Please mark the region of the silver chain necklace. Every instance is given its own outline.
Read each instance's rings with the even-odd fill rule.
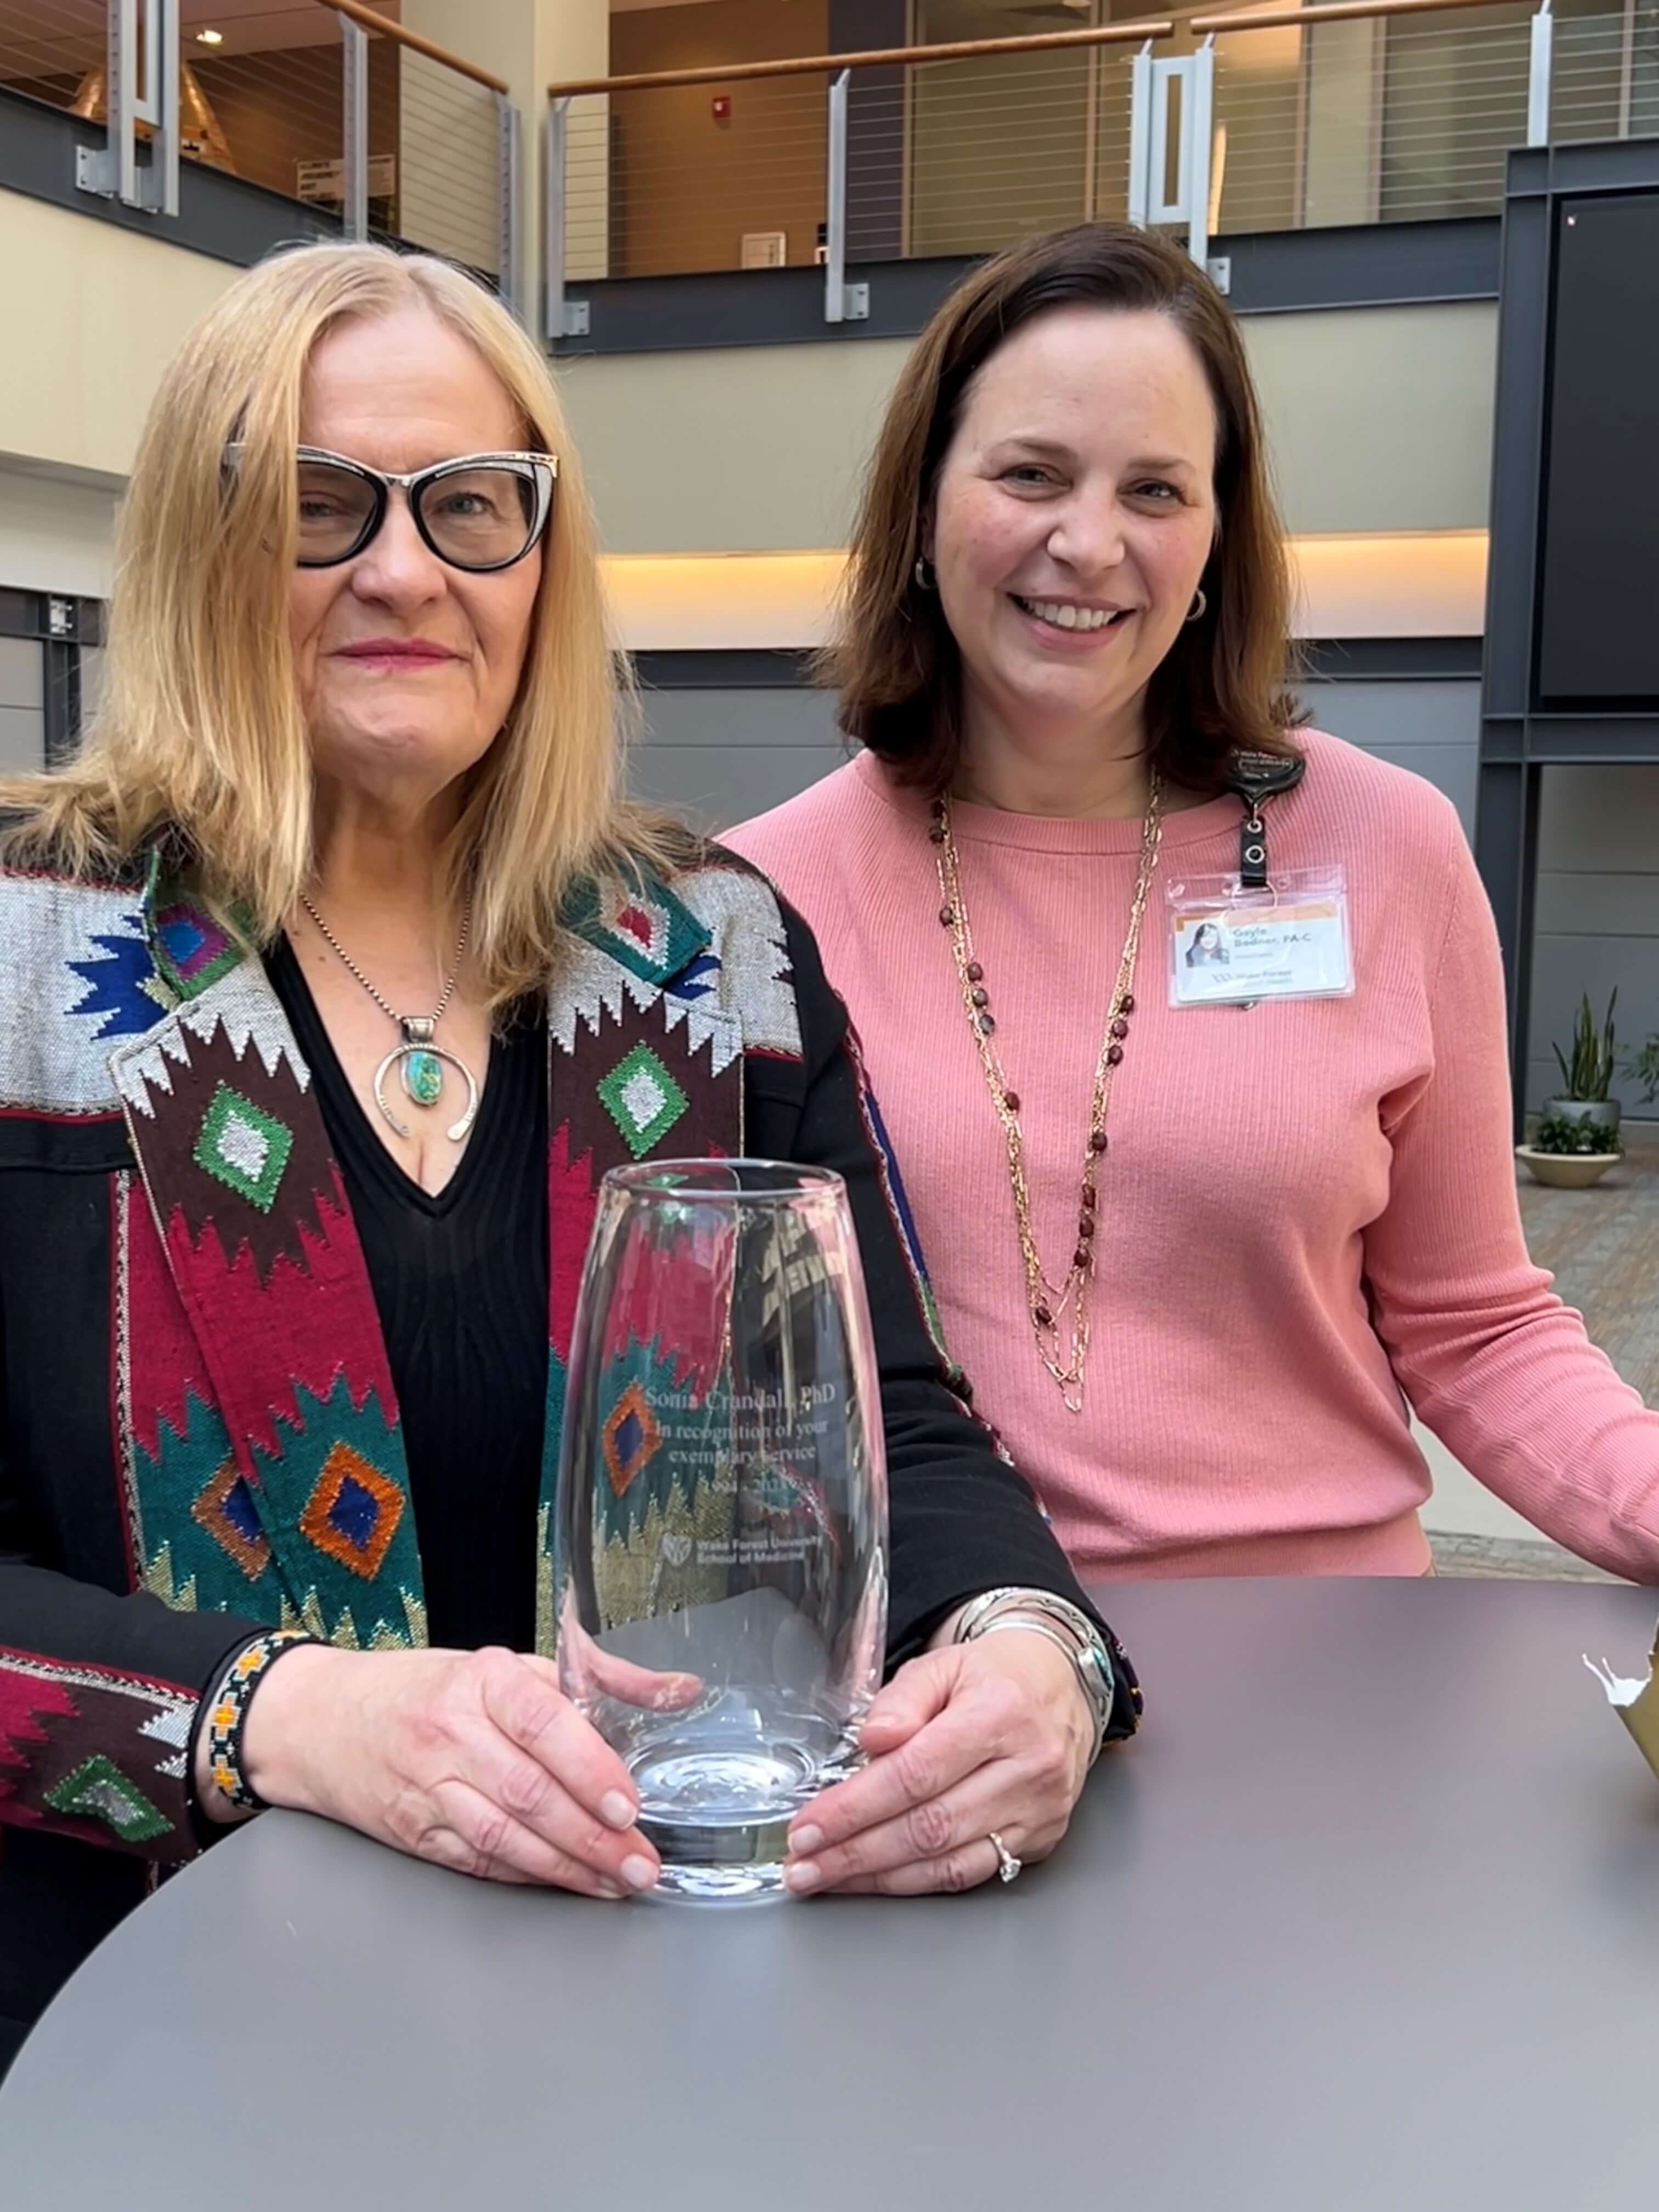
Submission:
[[[465,1112],[446,1133],[456,1144],[465,1139],[476,1121],[480,1090],[471,1070],[459,1055],[434,1043],[435,1026],[449,1006],[465,955],[470,927],[471,902],[464,908],[454,960],[437,1006],[428,1017],[399,1015],[342,946],[309,897],[301,894],[301,903],[325,942],[356,981],[398,1029],[401,1041],[380,1062],[372,1082],[375,1103],[396,1133],[407,1139],[411,1132],[392,1110],[384,1092],[385,1079],[397,1064],[403,1089],[410,1101],[426,1110],[437,1105],[444,1094],[444,1063],[456,1069],[466,1083],[469,1100]]]

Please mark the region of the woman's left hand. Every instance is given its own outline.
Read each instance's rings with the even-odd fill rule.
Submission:
[[[874,1700],[860,1735],[870,1764],[806,1807],[791,1828],[787,1886],[793,1893],[872,1892],[907,1894],[973,1887],[995,1876],[1000,1865],[992,1832],[1024,1863],[1047,1857],[1062,1838],[1086,1774],[1093,1739],[1092,1717],[1072,1663],[1049,1637],[1010,1628],[962,1644],[946,1644],[906,1664]]]

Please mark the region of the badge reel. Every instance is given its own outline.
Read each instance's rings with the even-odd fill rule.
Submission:
[[[1264,803],[1302,781],[1305,761],[1247,751],[1233,757],[1224,782],[1244,804],[1237,871],[1234,874],[1185,878],[1168,886],[1170,1004],[1176,1007],[1229,1006],[1245,1012],[1267,1000],[1348,996],[1353,990],[1346,884],[1341,866],[1275,870],[1270,874]]]

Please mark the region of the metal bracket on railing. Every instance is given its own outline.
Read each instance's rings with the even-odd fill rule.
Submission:
[[[546,125],[544,231],[545,307],[544,336],[549,341],[590,334],[589,301],[567,300],[565,289],[567,204],[566,167],[569,100],[568,96],[550,100]]]
[[[1543,0],[1531,19],[1527,144],[1534,148],[1549,144],[1553,64],[1553,19],[1550,0]]]
[[[368,34],[362,24],[343,15],[339,19],[343,40],[343,230],[347,240],[362,241],[368,237]]]
[[[1210,226],[1211,150],[1213,106],[1214,56],[1212,38],[1197,52],[1183,57],[1155,57],[1150,41],[1138,51],[1133,64],[1129,195],[1130,220],[1141,227],[1185,225],[1189,254],[1202,267],[1207,259]],[[1180,105],[1174,163],[1170,160],[1170,102],[1178,95]],[[1169,188],[1172,166],[1176,185],[1172,197]]]
[[[142,210],[176,217],[179,212],[179,0],[108,0],[106,57],[106,147],[101,151],[84,146],[76,149],[76,185],[81,189]],[[151,157],[149,167],[140,170],[137,160],[137,125],[149,126]],[[143,6],[143,40],[138,36],[138,6]]]
[[[845,279],[847,210],[846,184],[849,70],[843,70],[831,80],[829,89],[825,256],[824,321],[833,324],[869,318],[869,283],[848,283]]]
[[[499,295],[521,322],[525,316],[520,255],[520,195],[521,187],[521,147],[519,110],[507,94],[495,94],[497,127]]]

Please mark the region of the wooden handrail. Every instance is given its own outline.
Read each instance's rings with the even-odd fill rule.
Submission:
[[[1498,4],[1498,0],[1322,0],[1322,4],[1194,15],[1188,20],[1190,30],[1200,35],[1242,33],[1255,28],[1292,27],[1320,21],[1352,20],[1426,13]]]
[[[323,0],[323,3],[370,33],[386,37],[497,94],[507,94],[511,88],[504,80],[453,54],[420,34],[376,13],[356,0]]]
[[[802,75],[836,74],[845,69],[908,65],[1025,52],[1062,51],[1172,36],[1175,24],[1168,18],[1100,26],[1085,29],[998,40],[986,40],[673,70],[560,82],[549,87],[549,97],[558,98],[708,84],[726,84]]]

